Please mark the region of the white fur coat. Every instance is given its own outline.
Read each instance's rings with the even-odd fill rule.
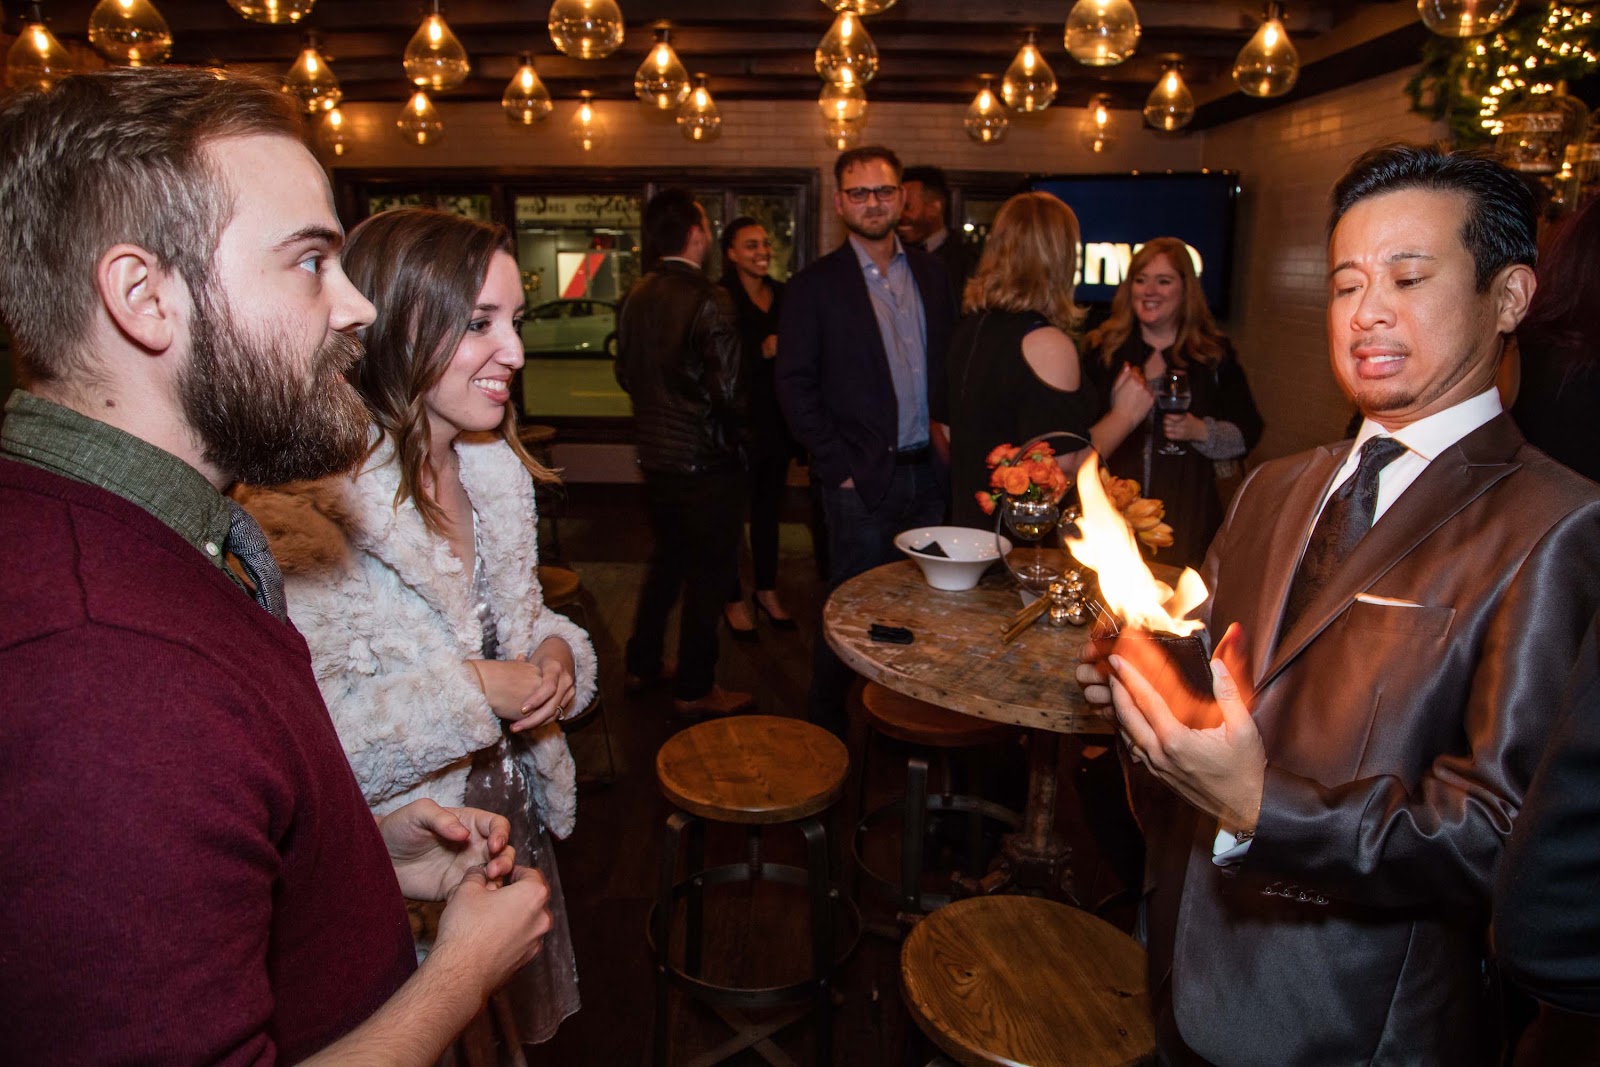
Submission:
[[[450,807],[461,805],[472,753],[498,743],[502,727],[464,660],[481,658],[482,635],[469,573],[444,539],[429,533],[412,500],[393,506],[400,474],[386,441],[356,473],[272,490],[244,489],[238,497],[262,525],[284,573],[289,616],[308,642],[324,699],[367,801],[380,814],[424,796]],[[495,442],[457,442],[461,479],[478,517],[478,533],[502,660],[530,655],[547,637],[561,637],[572,650],[576,671],[576,709],[586,707],[596,692],[596,659],[585,631],[557,612],[545,610],[537,578],[536,517],[532,479],[507,445]],[[559,838],[569,836],[576,822],[575,767],[561,728],[551,722],[529,737],[535,797],[545,823]]]

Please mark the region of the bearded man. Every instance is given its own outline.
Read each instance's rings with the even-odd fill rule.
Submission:
[[[258,526],[221,494],[236,478],[271,484],[326,475],[353,463],[365,447],[366,412],[344,375],[362,354],[356,333],[375,313],[338,267],[342,230],[289,98],[262,81],[195,70],[140,69],[70,77],[47,92],[20,92],[0,106],[0,314],[12,336],[23,386],[8,402],[0,455],[0,781],[4,967],[0,969],[0,1061],[10,1064],[131,1061],[172,1063],[363,1062],[430,1065],[503,980],[537,951],[549,921],[539,875],[514,865],[503,817],[421,801],[373,821],[316,688],[306,643],[286,621],[281,578]],[[402,897],[449,899],[434,951],[418,969]]]

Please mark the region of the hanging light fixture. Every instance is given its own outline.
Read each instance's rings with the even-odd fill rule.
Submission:
[[[342,156],[347,148],[348,138],[344,116],[339,108],[335,107],[328,111],[321,124],[320,133],[323,143],[337,156]]]
[[[1116,143],[1117,133],[1114,127],[1109,94],[1100,93],[1091,98],[1085,110],[1085,116],[1080,125],[1080,141],[1087,150],[1095,154],[1103,154]]]
[[[316,0],[228,0],[231,7],[246,19],[257,22],[273,24],[296,23],[310,13]]]
[[[824,142],[833,149],[842,152],[858,146],[861,142],[865,125],[865,119],[857,121],[825,121]]]
[[[470,62],[464,48],[445,22],[440,11],[440,0],[431,0],[431,10],[410,40],[404,52],[403,63],[408,79],[419,88],[435,91],[455,89],[465,81],[471,70]]]
[[[395,124],[404,139],[419,146],[424,146],[438,142],[444,136],[444,123],[425,90],[418,89],[404,106]]]
[[[338,106],[342,98],[342,91],[326,60],[319,52],[315,34],[307,34],[302,51],[287,73],[283,86],[284,90],[299,99],[304,110],[309,113],[324,112]]]
[[[1010,125],[1010,120],[1004,104],[993,90],[993,75],[983,75],[984,85],[967,110],[964,123],[967,133],[974,141],[987,144],[997,143],[1004,139]]]
[[[818,45],[814,59],[816,72],[829,82],[841,81],[848,70],[854,81],[862,85],[870,82],[877,72],[879,61],[878,51],[859,16],[847,11],[840,14]]]
[[[634,75],[634,91],[640,100],[661,110],[668,110],[681,104],[690,93],[690,81],[687,71],[670,43],[670,29],[663,25],[656,28],[656,43]]]
[[[522,52],[519,58],[519,67],[512,77],[503,95],[501,104],[509,120],[514,124],[530,126],[545,119],[554,108],[550,93],[535,69],[531,52]]]
[[[110,61],[135,66],[160,65],[171,52],[173,40],[169,26],[157,9],[147,0],[100,0],[91,13],[88,24],[88,40],[96,51]]]
[[[1034,113],[1044,111],[1053,101],[1057,92],[1057,81],[1053,71],[1045,60],[1037,44],[1037,32],[1029,29],[1024,43],[1001,80],[1001,96],[1008,107],[1021,112]]]
[[[1065,27],[1064,40],[1066,48],[1073,58],[1082,64],[1099,67],[1119,64],[1133,54],[1140,38],[1141,26],[1131,0],[1078,0],[1069,13]]]
[[[720,136],[722,121],[719,111],[707,87],[707,74],[696,73],[694,89],[684,100],[678,111],[677,122],[686,139],[697,142],[708,142],[716,139]]]
[[[857,15],[866,16],[874,15],[893,7],[897,0],[822,0],[823,4],[835,12],[850,12]]]
[[[1191,93],[1181,77],[1181,56],[1170,54],[1162,57],[1164,72],[1148,97],[1143,110],[1143,115],[1147,124],[1156,129],[1171,132],[1186,126],[1193,118],[1195,111],[1194,101]]]
[[[1283,26],[1283,3],[1269,2],[1266,6],[1264,20],[1256,32],[1238,54],[1231,73],[1235,82],[1246,95],[1264,98],[1282,96],[1293,87],[1298,77],[1300,63],[1298,55]]]
[[[1508,18],[1515,6],[1517,0],[1418,0],[1417,9],[1426,28],[1438,35],[1450,37],[1474,37],[1483,35],[1496,29]]]
[[[826,83],[819,94],[818,103],[825,120],[829,122],[855,122],[864,120],[867,112],[868,102],[865,92],[853,79]]]
[[[29,4],[16,39],[6,55],[7,86],[18,89],[33,87],[46,90],[73,70],[69,55],[44,23],[39,3],[35,1]]]
[[[625,30],[622,14],[615,0],[554,0],[548,15],[548,28],[556,47],[564,54],[583,59],[602,58],[612,53],[623,43]]]
[[[585,89],[579,93],[580,100],[570,127],[570,134],[575,144],[583,151],[591,151],[598,147],[604,139],[605,128],[593,104],[593,93]]]

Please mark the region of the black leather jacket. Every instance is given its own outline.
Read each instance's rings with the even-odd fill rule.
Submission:
[[[744,385],[739,376],[741,353],[734,312],[728,293],[699,270],[679,260],[662,260],[639,280],[625,296],[619,313],[616,379],[632,399],[640,466],[647,471],[690,474],[734,468],[743,464],[746,402]]]

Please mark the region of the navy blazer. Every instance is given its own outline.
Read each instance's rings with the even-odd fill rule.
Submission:
[[[775,375],[779,401],[793,435],[810,452],[812,479],[832,488],[852,478],[864,504],[873,508],[885,497],[893,478],[898,431],[898,410],[890,367],[865,279],[853,246],[849,241],[796,274],[787,287],[780,317]],[[957,314],[945,268],[932,254],[906,247],[906,258],[922,300],[926,330],[928,393],[943,387],[945,353]]]

